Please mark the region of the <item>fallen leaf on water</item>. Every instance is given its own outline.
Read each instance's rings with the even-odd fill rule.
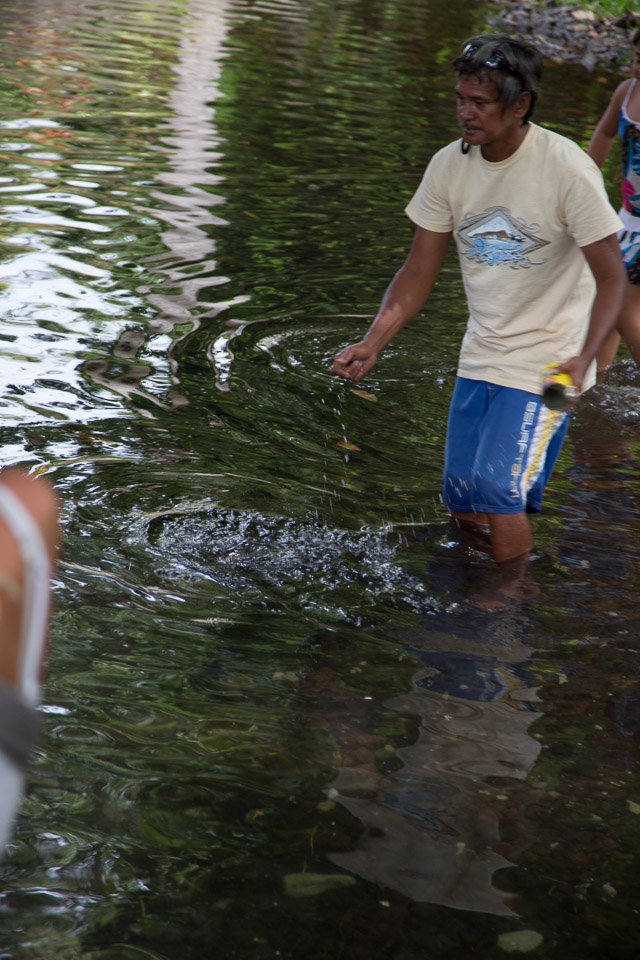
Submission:
[[[640,804],[630,800],[627,800],[629,811],[634,814],[640,814]]]
[[[315,896],[329,890],[355,885],[355,878],[345,874],[331,874],[299,873],[286,875],[283,882],[285,894],[298,897]]]
[[[359,452],[360,448],[354,444],[347,441],[339,441],[336,445],[340,447],[351,451],[355,451]]]
[[[351,389],[350,392],[354,393],[353,394],[371,402],[378,402],[377,396],[369,392],[364,391],[355,389]]]

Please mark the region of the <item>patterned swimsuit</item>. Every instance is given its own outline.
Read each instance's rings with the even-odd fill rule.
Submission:
[[[627,106],[631,93],[638,81],[634,80],[629,87],[620,111],[618,130],[621,142],[622,162],[622,185],[623,205],[619,214],[624,226],[618,235],[619,244],[627,272],[629,282],[635,285],[640,285],[640,123],[636,123],[628,117]]]

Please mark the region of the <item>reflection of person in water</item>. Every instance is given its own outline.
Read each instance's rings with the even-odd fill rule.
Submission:
[[[11,470],[0,473],[0,856],[5,847],[23,788],[23,772],[31,749],[37,737],[39,724],[36,709],[39,700],[40,682],[49,612],[50,576],[56,553],[58,539],[57,506],[55,494],[43,480],[31,478],[17,471]]]
[[[508,858],[520,849],[528,829],[519,812],[522,783],[531,771],[539,751],[538,742],[528,734],[529,725],[540,715],[532,709],[536,698],[526,667],[530,649],[516,643],[484,643],[476,636],[454,638],[428,629],[428,650],[418,630],[408,649],[420,662],[411,693],[385,701],[385,709],[410,713],[419,718],[418,739],[395,753],[402,766],[389,773],[382,773],[375,763],[375,750],[382,746],[363,736],[361,723],[354,728],[354,717],[362,712],[362,697],[336,688],[325,673],[314,679],[334,703],[334,715],[323,712],[321,724],[340,746],[343,764],[336,779],[328,787],[329,795],[363,824],[355,850],[328,854],[332,862],[380,887],[396,911],[403,903],[420,902],[497,915],[514,915],[512,898],[492,884],[495,871],[514,865]],[[500,838],[500,830],[508,822],[512,835],[509,844]]]
[[[418,713],[422,719],[417,743],[397,751],[405,766],[389,777],[343,768],[332,786],[339,793],[336,799],[364,824],[365,828],[355,851],[331,855],[333,862],[377,884],[405,895],[409,900],[495,914],[512,914],[508,896],[492,885],[493,872],[512,864],[491,847],[499,842],[499,820],[494,808],[499,790],[489,789],[485,777],[524,779],[532,767],[540,748],[526,731],[537,714],[517,711],[501,702],[483,703],[459,697],[444,699],[423,686],[423,677],[417,676],[413,693],[386,702],[388,708]]]

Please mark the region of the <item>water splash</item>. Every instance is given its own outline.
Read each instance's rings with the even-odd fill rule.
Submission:
[[[301,584],[307,590],[311,584],[313,594],[329,594],[349,586],[356,586],[358,609],[368,605],[372,600],[395,600],[418,610],[436,609],[436,603],[428,594],[423,583],[405,572],[396,560],[397,545],[392,542],[390,526],[374,530],[366,528],[353,532],[333,528],[316,520],[301,522],[291,518],[265,515],[255,511],[241,511],[213,508],[208,511],[176,518],[172,515],[156,517],[147,524],[146,537],[157,553],[167,558],[174,574],[177,568],[188,574],[205,576],[218,583],[237,588],[268,585],[279,589]]]

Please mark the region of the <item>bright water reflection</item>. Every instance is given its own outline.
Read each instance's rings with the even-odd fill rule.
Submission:
[[[3,865],[0,892],[0,956],[16,958],[324,958],[425,957],[503,957],[506,937],[531,930],[543,941],[534,956],[591,960],[637,956],[638,692],[636,591],[638,586],[637,373],[622,356],[608,385],[582,405],[536,532],[538,595],[500,615],[482,614],[469,600],[492,592],[494,571],[487,557],[454,537],[438,499],[445,418],[464,312],[452,259],[426,313],[396,341],[367,382],[355,390],[329,376],[329,358],[366,325],[411,236],[402,211],[431,152],[454,136],[448,63],[462,36],[484,27],[492,8],[457,0],[454,9],[420,0],[273,0],[58,0],[15,0],[0,26],[2,449],[4,463],[25,463],[47,472],[63,496],[66,530],[44,713],[47,728],[14,844]],[[549,64],[541,120],[583,138],[617,79]]]

